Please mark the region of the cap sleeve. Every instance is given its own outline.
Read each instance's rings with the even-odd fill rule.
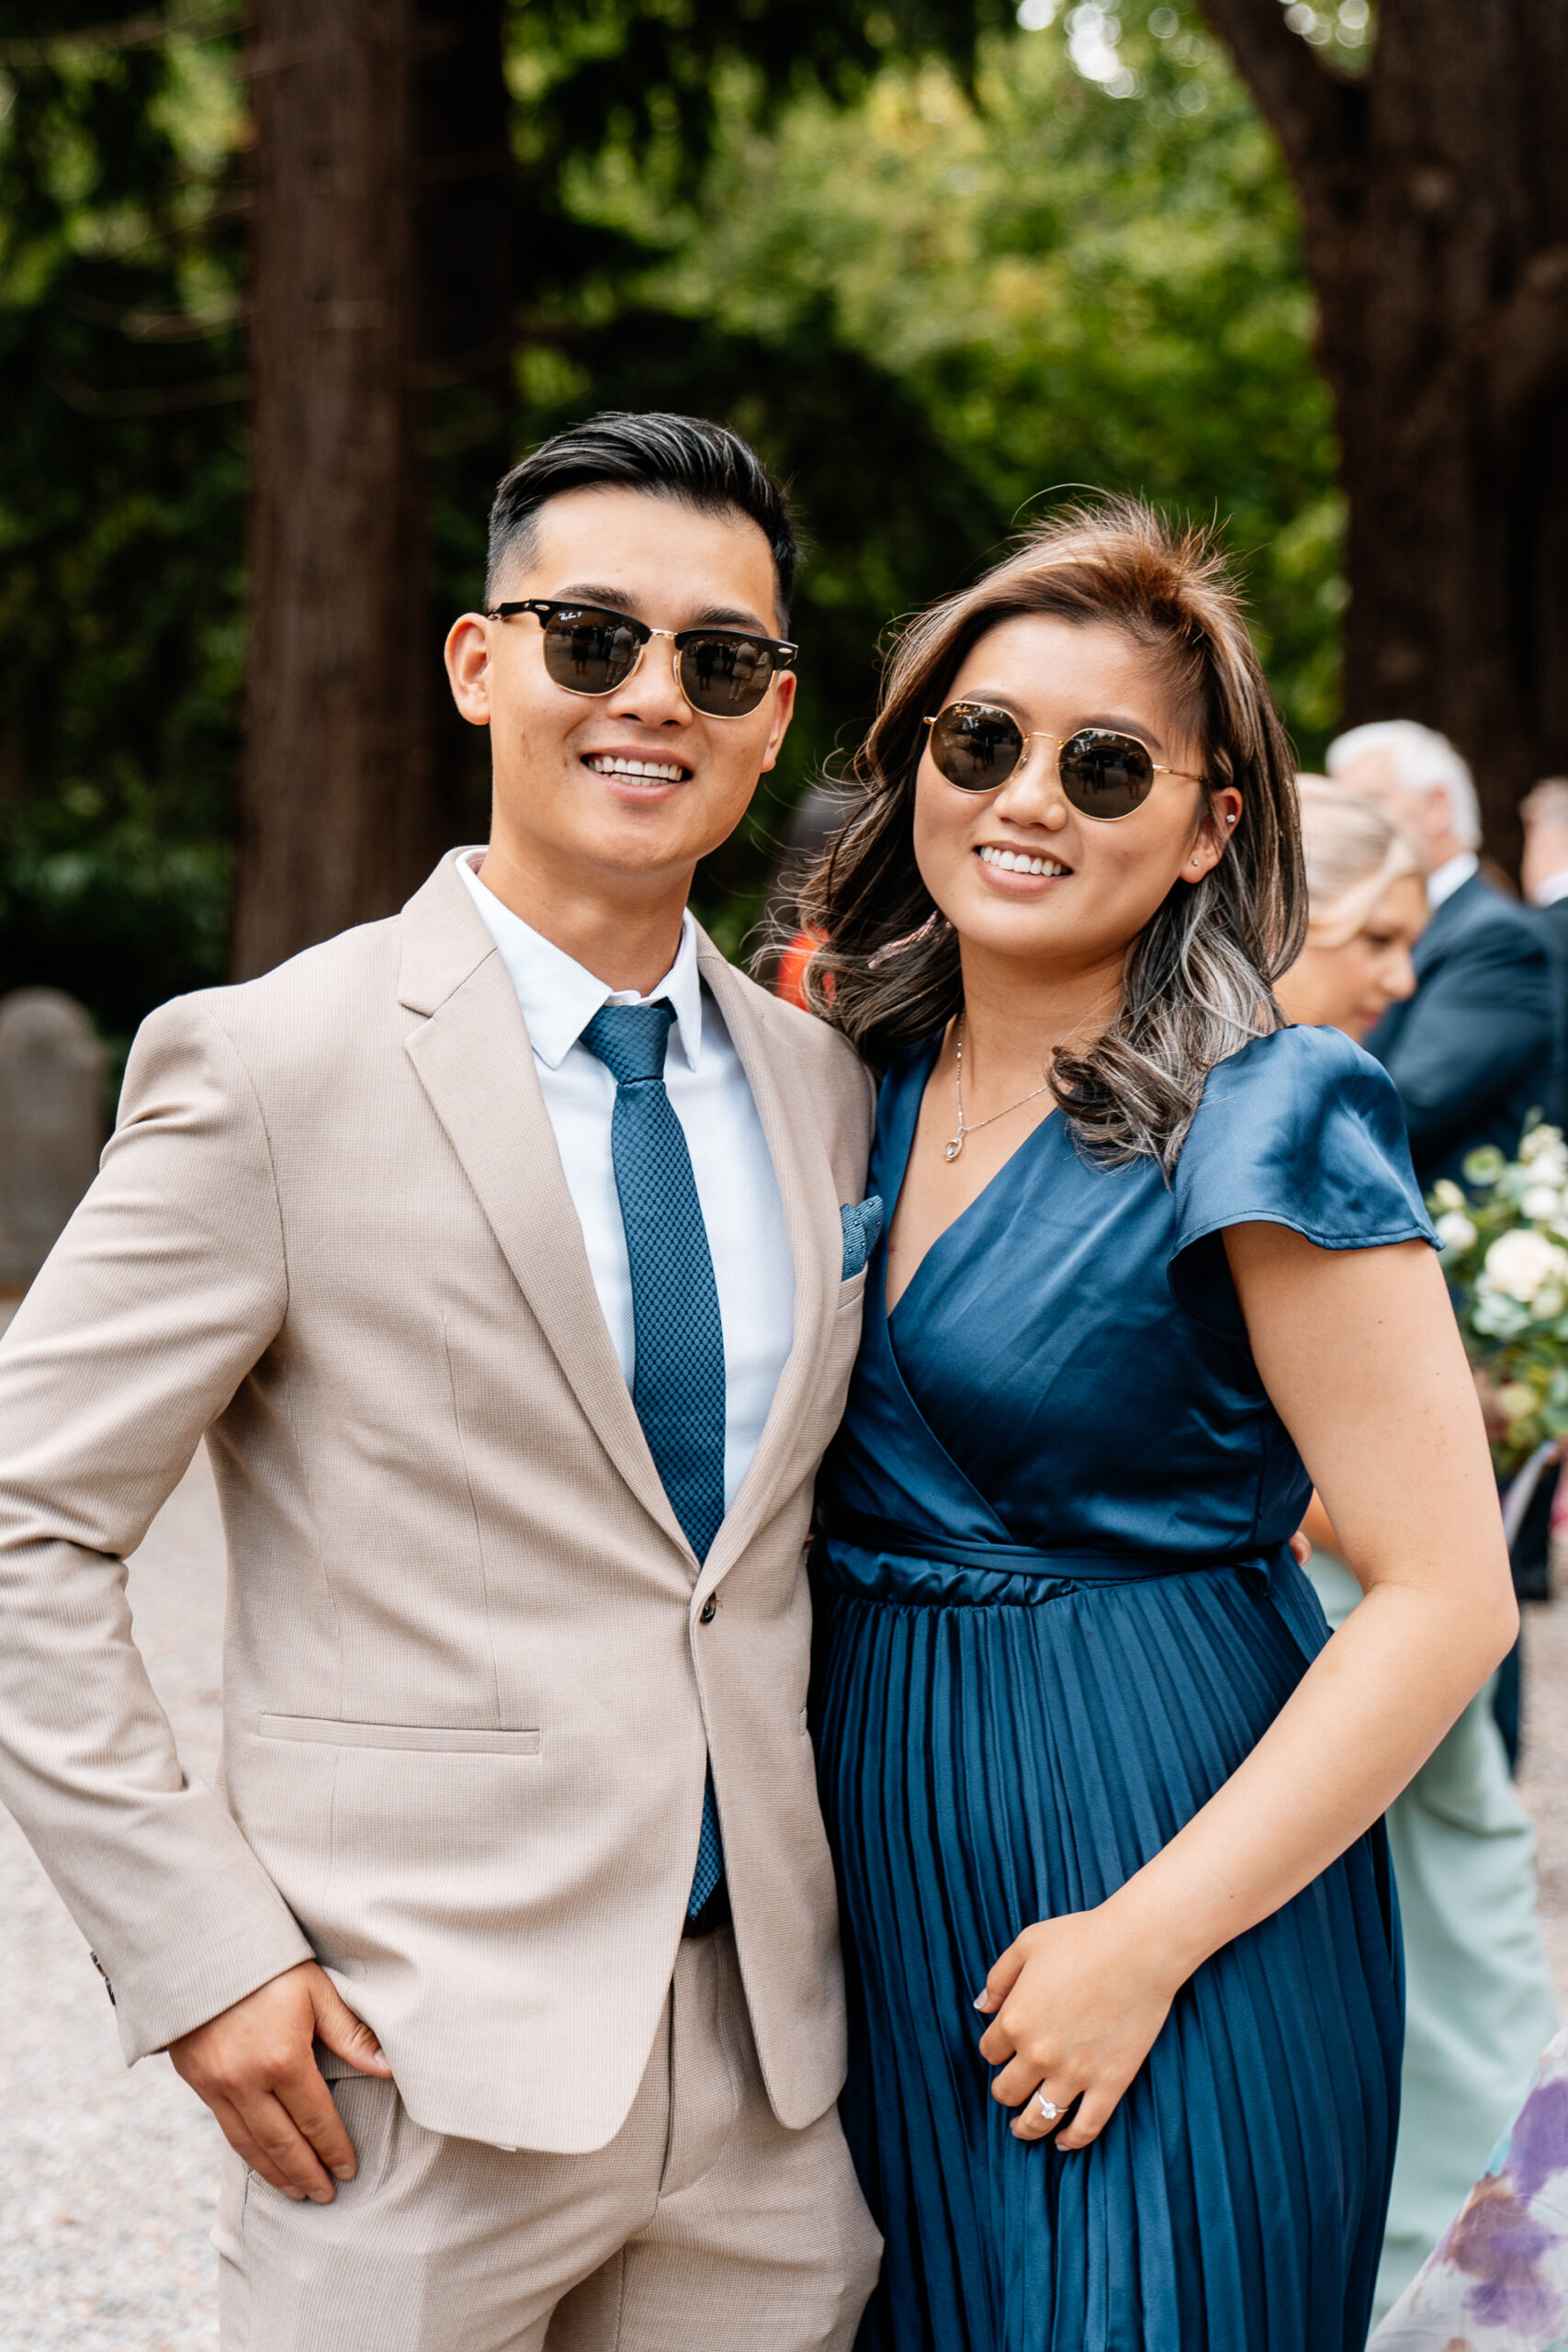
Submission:
[[[1284,1225],[1325,1250],[1366,1249],[1415,1238],[1437,1242],[1415,1177],[1400,1097],[1383,1068],[1339,1030],[1294,1026],[1253,1042],[1213,1069],[1173,1178],[1175,1218],[1170,1263],[1171,1283],[1184,1304],[1197,1304],[1189,1295],[1205,1252],[1178,1263],[1196,1244],[1231,1226],[1257,1221]]]

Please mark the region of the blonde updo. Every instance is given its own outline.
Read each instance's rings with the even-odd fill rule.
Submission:
[[[1423,869],[1416,851],[1375,800],[1319,775],[1300,775],[1296,778],[1307,885],[1310,943],[1334,948],[1350,939],[1361,927],[1393,883],[1406,875],[1420,875]]]

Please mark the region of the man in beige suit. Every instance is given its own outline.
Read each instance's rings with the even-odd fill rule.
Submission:
[[[795,550],[780,491],[736,436],[685,418],[598,418],[525,459],[497,495],[486,609],[457,623],[446,653],[458,707],[493,737],[491,842],[446,858],[399,917],[333,939],[259,980],[169,1003],[140,1033],[102,1171],[0,1348],[0,1787],[95,1949],[130,2059],[167,2048],[230,2143],[217,2233],[227,2352],[775,2352],[850,2343],[879,2254],[835,2118],[844,2039],[834,1898],[806,1716],[809,1611],[803,1562],[816,1466],[843,1407],[876,1208],[862,1202],[872,1094],[845,1044],[733,971],[683,911],[694,862],[731,832],[789,724],[795,652],[785,635]],[[122,1568],[206,1433],[230,1552],[223,1777],[217,1796],[186,1778],[132,1640]]]

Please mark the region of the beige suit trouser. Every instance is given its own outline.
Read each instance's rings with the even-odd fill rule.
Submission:
[[[761,2080],[730,1932],[683,1943],[649,2066],[625,2125],[604,2150],[577,2156],[509,2151],[427,2131],[407,2116],[393,2083],[357,2075],[332,2085],[358,2157],[358,2173],[328,2207],[290,2201],[227,2152],[217,2227],[222,2352],[847,2352],[877,2273],[881,2243],[863,2200],[834,2109],[803,2131],[785,2130],[773,2117]]]

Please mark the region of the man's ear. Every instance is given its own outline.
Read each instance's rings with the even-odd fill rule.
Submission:
[[[460,616],[449,632],[445,646],[446,666],[456,706],[465,719],[475,726],[487,727],[491,717],[490,692],[491,632],[492,626],[483,616],[470,612]]]
[[[778,673],[773,690],[773,708],[768,741],[761,763],[761,773],[765,774],[773,768],[793,716],[797,677],[792,670]]]

